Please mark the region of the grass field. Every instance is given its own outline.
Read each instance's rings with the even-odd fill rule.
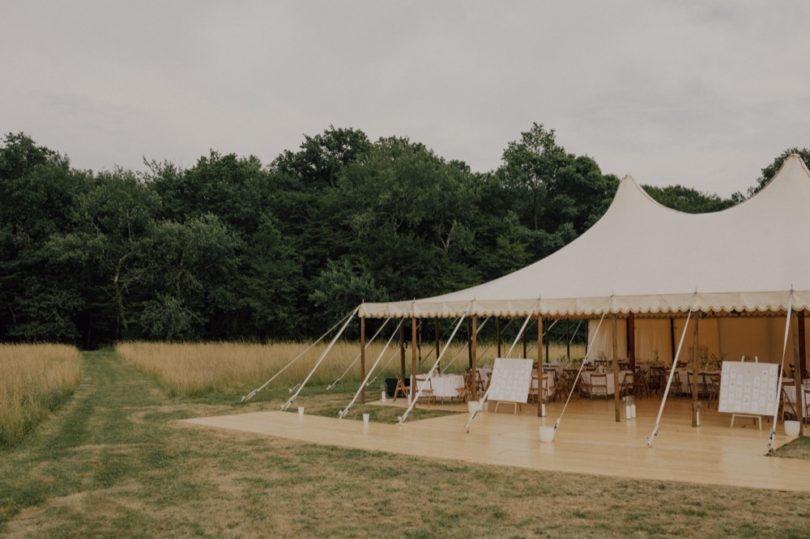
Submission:
[[[0,345],[0,446],[7,446],[16,443],[35,425],[74,391],[79,381],[81,360],[79,352],[74,347],[59,345]]]
[[[287,440],[179,426],[174,420],[196,416],[275,408],[287,394],[286,389],[270,390],[263,401],[244,406],[230,404],[239,394],[188,397],[170,396],[163,386],[109,350],[84,354],[83,381],[73,398],[15,447],[0,451],[0,534],[69,537],[99,536],[373,536],[424,537],[486,536],[490,537],[668,535],[805,537],[810,529],[810,494],[802,494],[553,473],[421,459],[388,454],[308,445]],[[321,387],[301,396],[308,408],[323,397]]]
[[[145,372],[155,375],[171,391],[182,396],[194,396],[216,393],[246,392],[262,383],[302,352],[310,343],[241,344],[235,343],[171,344],[165,343],[129,342],[117,344],[116,350],[121,357]],[[347,370],[356,361],[360,343],[341,342],[336,344],[310,381],[310,386],[326,386],[346,372],[345,383],[360,382],[359,363]],[[326,345],[319,343],[274,381],[274,387],[289,387],[302,381]],[[443,358],[444,372],[463,372],[467,364],[467,345],[457,344],[450,347]],[[399,350],[395,342],[385,352],[375,375],[380,382],[387,376],[397,376],[399,372]],[[425,344],[422,350],[423,359],[419,366],[425,372],[436,359],[434,346]],[[369,368],[384,349],[384,342],[377,341],[368,346],[366,362]],[[495,351],[494,345],[482,343],[479,365],[491,365]],[[553,344],[550,348],[549,358],[565,357],[565,345]],[[584,345],[573,345],[571,350],[573,358],[584,354]],[[410,349],[405,356],[410,367]],[[380,389],[376,383],[373,389]]]

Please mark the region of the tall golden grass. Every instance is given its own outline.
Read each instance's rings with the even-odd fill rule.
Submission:
[[[79,382],[81,374],[81,358],[79,352],[74,347],[62,345],[40,344],[38,345],[0,345],[0,445],[10,445],[20,440],[30,428],[46,416],[48,412],[74,391]]]
[[[125,342],[115,346],[119,356],[143,371],[155,376],[179,395],[194,396],[209,393],[246,392],[267,380],[305,349],[311,343],[285,342],[266,344],[222,343],[171,343]],[[345,372],[344,382],[360,382],[359,361],[346,372],[347,368],[355,361],[359,352],[359,344],[355,342],[338,342],[333,348],[309,382],[311,386],[331,384]],[[321,342],[304,355],[273,382],[272,387],[290,387],[302,381],[326,346]],[[442,361],[444,372],[462,372],[467,364],[466,344],[451,344]],[[378,379],[399,374],[400,362],[397,343],[391,343],[373,376]],[[479,365],[491,365],[494,358],[494,345],[481,343],[479,347]],[[365,363],[369,369],[384,347],[384,343],[377,341],[368,346]],[[435,360],[435,351],[431,345],[425,344],[422,349],[421,369],[426,371]],[[551,344],[549,356],[552,360],[566,356],[565,344]],[[572,357],[581,357],[584,347],[572,345]],[[406,350],[406,363],[410,365],[410,350]]]

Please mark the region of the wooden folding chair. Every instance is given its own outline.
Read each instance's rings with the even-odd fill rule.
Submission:
[[[591,399],[596,395],[604,396],[607,399],[609,395],[608,391],[607,374],[603,373],[592,373],[590,376],[589,387],[590,389],[589,394]]]
[[[434,394],[431,381],[428,376],[423,374],[421,375],[415,375],[416,388],[413,393],[414,397],[419,394],[421,389],[421,397],[427,402],[436,402],[436,398]]]
[[[407,386],[402,378],[398,377],[394,392],[394,396],[393,397],[392,402],[396,402],[397,398],[401,395],[407,399],[409,394],[409,386]]]

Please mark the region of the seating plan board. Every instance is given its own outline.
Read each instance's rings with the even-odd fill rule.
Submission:
[[[493,369],[489,392],[488,400],[521,403],[527,403],[532,377],[533,361],[529,359],[496,358]]]
[[[723,361],[722,367],[720,391],[718,408],[718,412],[757,415],[773,415],[776,403],[778,376],[778,364]]]

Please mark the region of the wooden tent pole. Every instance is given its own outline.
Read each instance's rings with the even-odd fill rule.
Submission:
[[[365,380],[366,374],[366,320],[364,317],[360,319],[360,381]],[[360,403],[365,404],[366,395],[365,386],[361,389],[360,399]]]
[[[796,402],[798,418],[800,426],[799,436],[805,436],[804,421],[804,413],[806,406],[804,399],[804,393],[802,381],[803,376],[802,372],[801,357],[801,340],[804,336],[798,329],[803,323],[802,311],[798,311],[796,315],[797,331],[793,331],[794,353],[794,381],[796,393]]]
[[[471,327],[472,323],[471,318],[467,319],[468,347],[468,364],[472,366],[472,331]]]
[[[805,311],[797,311],[798,323],[799,353],[799,355],[801,376],[804,378],[808,376],[807,367],[807,362],[805,328]]]
[[[698,409],[699,405],[698,398],[698,385],[697,380],[699,368],[698,367],[698,354],[699,332],[699,327],[700,313],[697,312],[694,321],[692,353],[692,364],[691,368],[692,372],[691,381],[692,405],[692,427],[699,427]]]
[[[630,312],[626,320],[627,336],[627,354],[630,365],[630,370],[635,373],[636,364],[635,343],[635,318],[634,313]]]
[[[417,330],[417,326],[418,322],[416,317],[414,316],[411,321],[411,370],[409,396],[410,395],[412,399],[416,394],[417,389],[415,377],[416,375],[418,355],[417,344],[418,339]]]
[[[549,335],[546,336],[545,341],[545,362],[548,363],[550,362],[549,354],[550,340],[551,336],[549,332]]]
[[[405,341],[405,337],[406,325],[403,318],[403,322],[400,328],[400,368],[400,375],[402,383],[404,384],[406,373],[406,364]]]
[[[474,315],[471,318],[470,351],[470,363],[469,365],[473,382],[472,387],[472,394],[473,400],[477,400],[477,371],[475,370],[477,366],[477,339],[478,317]]]
[[[436,318],[434,326],[435,326],[435,337],[436,357],[439,358],[440,356],[441,339],[440,336],[440,323],[439,318]],[[439,370],[436,372],[441,373],[441,365],[440,362],[437,368]]]
[[[612,326],[613,330],[612,341],[612,356],[614,384],[614,397],[615,419],[616,423],[621,421],[620,395],[621,389],[620,373],[618,362],[617,331],[617,318],[615,313],[612,318]]]
[[[543,321],[542,317],[538,315],[537,320],[537,374],[539,387],[538,390],[538,404],[537,413],[538,417],[544,417],[543,410],[543,405],[545,396],[542,381],[543,372],[542,365],[542,351],[543,329]]]
[[[522,347],[523,345],[523,353],[522,357],[526,359],[528,355],[527,352],[527,337],[528,331],[524,331],[523,338]]]
[[[674,318],[670,317],[669,319],[670,339],[670,344],[671,356],[673,362],[676,354],[675,345]]]
[[[571,320],[566,320],[566,360],[570,360],[571,356],[570,353],[571,337],[570,332],[570,328]]]
[[[501,326],[501,322],[500,318],[496,318],[496,331],[497,353],[497,357],[502,357],[502,345]]]

